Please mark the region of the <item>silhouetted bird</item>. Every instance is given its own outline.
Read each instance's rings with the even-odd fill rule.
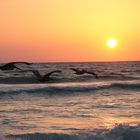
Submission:
[[[31,65],[31,63],[25,62],[11,62],[9,63],[8,63],[2,66],[0,66],[0,69],[4,71],[5,70],[12,70],[17,69],[22,70],[16,66],[15,65],[15,64],[20,63],[28,65]]]
[[[50,76],[54,73],[60,73],[62,71],[58,70],[54,71],[48,73],[43,76],[38,72],[40,71],[34,70],[27,70],[30,71],[36,76],[37,80],[41,82],[45,82],[51,79]]]
[[[85,73],[92,75],[96,76],[94,77],[98,79],[99,79],[99,77],[95,72],[91,72],[83,69],[81,70],[73,68],[69,68],[75,72],[75,74],[80,75],[87,74]]]

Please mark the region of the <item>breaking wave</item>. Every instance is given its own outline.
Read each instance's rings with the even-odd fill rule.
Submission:
[[[93,82],[100,81],[117,80],[121,80],[125,81],[126,79],[126,81],[131,80],[140,80],[140,76],[139,74],[135,75],[124,75],[120,73],[110,73],[112,74],[108,73],[109,74],[104,73],[101,75],[99,75],[99,79],[97,79],[94,77],[90,75],[77,76],[69,75],[61,76],[63,75],[58,76],[58,74],[56,77],[52,77],[52,79],[47,79],[49,80],[45,82],[48,83],[56,83],[73,82]],[[31,76],[24,76],[24,77],[20,75],[16,74],[15,73],[12,77],[11,73],[7,76],[0,76],[0,84],[36,84],[40,83],[36,78],[36,77],[29,75]],[[16,75],[18,76],[15,76]]]
[[[0,140],[140,140],[140,126],[133,126],[133,127],[122,125],[118,125],[118,126],[110,130],[97,130],[97,132],[91,132],[84,134],[85,133],[75,134],[54,134],[56,133],[44,134],[38,133],[30,134],[12,135],[4,136],[6,137],[2,136],[1,135]]]
[[[40,84],[26,85],[26,84],[22,86],[16,87],[17,86],[12,86],[12,89],[11,86],[3,86],[3,88],[0,88],[0,94],[5,93],[39,93],[56,92],[82,92],[95,91],[100,90],[113,89],[131,90],[140,90],[140,83],[115,83],[107,84],[109,83],[99,84],[91,84],[82,83],[84,84],[78,83],[67,83],[63,84]]]

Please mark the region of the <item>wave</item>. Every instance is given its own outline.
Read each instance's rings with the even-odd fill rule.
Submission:
[[[100,79],[105,80],[139,80],[140,79],[139,75],[133,76],[128,76],[120,74],[113,74],[111,75],[106,75],[100,76]]]
[[[54,77],[51,78],[53,79],[49,79],[46,83],[56,83],[73,82],[79,82],[86,81],[84,82],[95,81],[106,81],[111,80],[109,81],[116,80],[121,80],[125,81],[132,80],[140,80],[140,75],[124,75],[120,73],[107,73],[109,74],[104,73],[103,75],[99,75],[99,79],[97,79],[94,77],[90,75],[76,76],[78,75],[62,75]],[[37,77],[31,76],[26,76],[24,77],[20,75],[16,76],[15,75],[13,76],[7,76],[9,77],[2,75],[4,76],[0,76],[0,84],[30,84],[41,83],[35,78]]]
[[[86,92],[90,91],[105,90],[109,89],[114,90],[119,90],[117,89],[124,90],[140,90],[140,83],[135,83],[131,82],[125,83],[124,82],[118,83],[106,83],[102,82],[104,83],[95,83],[97,84],[89,83],[72,83],[54,84],[39,84],[25,85],[27,84],[20,86],[10,86],[12,85],[7,86],[3,85],[0,89],[0,93],[2,94],[3,93],[49,93],[47,92],[56,93],[61,92],[65,93],[72,92]]]
[[[88,132],[84,133],[74,134],[58,134],[54,133],[46,134],[37,133],[31,134],[11,135],[5,136],[6,137],[2,136],[1,135],[0,140],[140,140],[140,126],[131,126],[121,125],[121,124],[117,126],[110,130],[96,130],[96,132],[91,132],[91,130],[88,134]]]

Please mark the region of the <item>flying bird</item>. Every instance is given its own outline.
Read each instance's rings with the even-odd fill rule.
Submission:
[[[14,65],[20,63],[28,65],[31,65],[31,63],[25,62],[10,62],[2,66],[0,66],[0,69],[4,71],[5,70],[12,70],[17,69],[21,70],[21,69]]]
[[[48,73],[43,76],[40,74],[38,70],[29,70],[27,71],[31,71],[36,77],[39,82],[43,82],[42,83],[47,81],[51,79],[50,76],[54,73],[60,73],[62,71],[58,70],[52,71]]]
[[[69,68],[75,72],[75,74],[80,75],[87,74],[85,73],[92,75],[96,76],[94,77],[98,79],[99,79],[99,76],[94,72],[88,71],[83,69],[81,70],[73,68]]]

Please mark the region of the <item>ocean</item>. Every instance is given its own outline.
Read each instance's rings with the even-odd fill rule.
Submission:
[[[34,63],[30,66],[19,64],[15,65],[23,69],[23,71],[19,70],[7,71],[0,71],[0,140],[140,140],[140,62],[86,62],[84,63]],[[37,70],[43,75],[54,70],[61,70],[61,73],[56,73],[52,74],[50,79],[45,83],[40,83],[36,78],[31,71],[27,71],[31,68]],[[71,68],[84,69],[95,73],[100,77],[97,80],[92,74],[76,75]]]

